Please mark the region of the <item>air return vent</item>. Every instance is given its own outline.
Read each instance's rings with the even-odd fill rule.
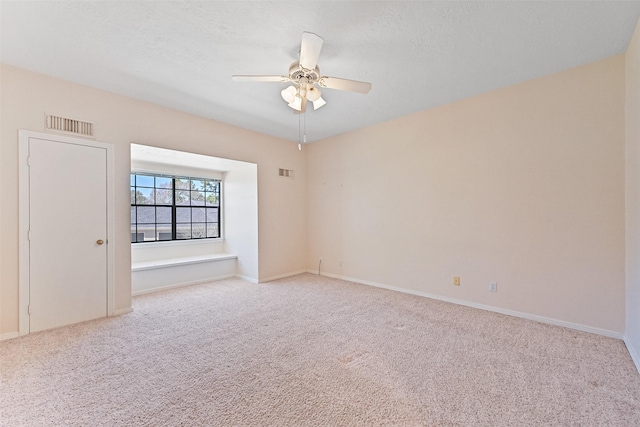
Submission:
[[[292,170],[279,168],[279,176],[282,177],[287,177],[292,178],[294,175],[294,171]]]
[[[45,117],[45,129],[53,131],[62,132],[87,137],[94,138],[94,130],[95,126],[94,123],[54,115],[46,114]]]

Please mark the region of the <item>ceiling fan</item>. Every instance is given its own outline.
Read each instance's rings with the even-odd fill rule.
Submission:
[[[327,103],[321,96],[321,88],[333,89],[361,93],[368,93],[371,88],[371,83],[333,77],[322,76],[317,65],[318,58],[323,44],[323,38],[313,33],[303,31],[299,60],[291,63],[288,76],[268,75],[233,75],[231,79],[241,82],[292,82],[290,86],[281,91],[281,95],[296,114],[305,113],[308,102],[313,102],[314,111]]]

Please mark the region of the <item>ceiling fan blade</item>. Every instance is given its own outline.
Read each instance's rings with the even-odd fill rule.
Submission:
[[[267,75],[233,75],[232,78],[234,81],[243,82],[286,82],[290,81],[290,78],[285,76]]]
[[[365,94],[369,92],[372,86],[371,83],[340,78],[330,77],[324,76],[319,79],[318,83],[321,87],[339,90],[361,93]]]
[[[299,62],[302,67],[309,70],[315,69],[323,43],[323,39],[319,36],[313,33],[307,32],[302,32],[302,39]]]

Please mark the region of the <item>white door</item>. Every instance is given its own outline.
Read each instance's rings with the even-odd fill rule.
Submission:
[[[33,332],[107,316],[107,153],[105,148],[31,137],[29,144],[29,331]]]

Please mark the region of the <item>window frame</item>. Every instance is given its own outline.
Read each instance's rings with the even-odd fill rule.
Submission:
[[[165,172],[155,172],[139,170],[130,172],[130,190],[131,202],[130,207],[135,209],[135,217],[132,209],[130,220],[131,244],[143,243],[150,244],[184,242],[199,242],[220,240],[223,238],[222,223],[223,216],[222,211],[223,203],[222,196],[223,180],[218,178],[197,177]],[[158,186],[156,178],[166,178],[171,180],[171,203],[157,203],[156,197],[157,191],[164,189]],[[139,222],[138,211],[139,207],[147,207],[154,208],[154,222],[144,223]],[[150,189],[154,199],[152,204],[137,203],[138,188]],[[138,240],[140,224],[154,227],[154,240],[143,240]],[[171,208],[171,222],[158,222],[157,208]],[[171,233],[171,239],[159,239],[158,225],[170,225]],[[190,224],[191,238],[179,238],[179,224]],[[176,196],[179,191],[189,191],[189,204],[178,204]],[[185,208],[189,211],[190,221],[178,222],[178,211]],[[153,177],[153,187],[138,184],[138,176]],[[203,208],[204,220],[193,222],[193,210],[197,208]],[[193,237],[194,224],[204,225],[204,237]],[[202,193],[204,199],[202,204],[192,204],[192,192]],[[207,228],[208,224],[217,224],[217,236],[207,237]],[[217,221],[208,221],[208,208],[215,208],[217,212]],[[208,205],[206,200],[209,194],[215,194],[217,198],[215,205]],[[180,180],[187,180],[189,189],[179,188],[176,184]],[[202,190],[193,188],[192,181],[202,181]],[[207,186],[210,182],[216,184],[215,191],[207,191]],[[132,239],[136,234],[136,242]],[[135,234],[132,230],[135,225]]]

